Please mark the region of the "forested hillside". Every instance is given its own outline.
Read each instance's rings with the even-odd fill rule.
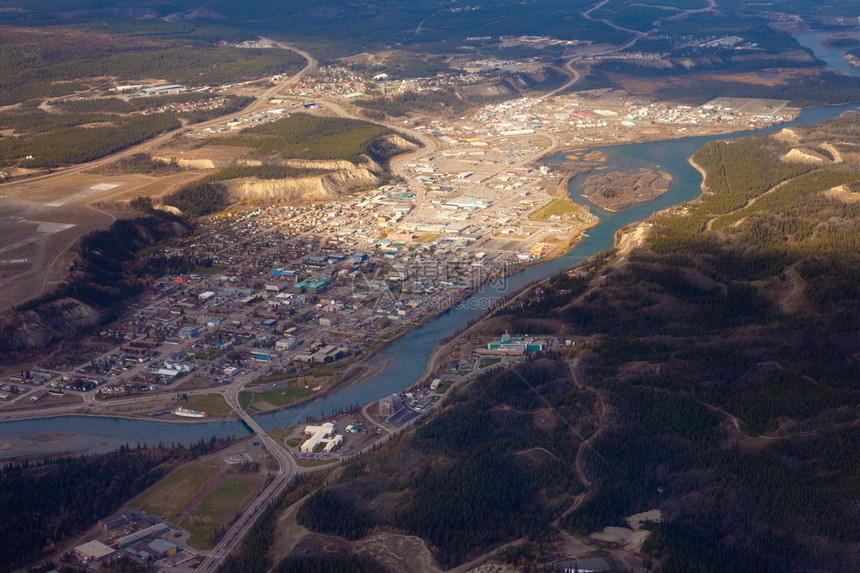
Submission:
[[[324,117],[301,113],[297,113],[286,118],[262,125],[242,130],[240,135],[209,139],[206,144],[251,147],[259,156],[273,156],[295,159],[341,159],[357,163],[364,156],[369,156],[378,161],[386,161],[390,156],[373,154],[375,141],[392,131],[385,127],[365,121],[333,117]],[[397,149],[390,149],[391,155],[396,153]]]
[[[275,49],[261,50],[220,47],[181,37],[166,37],[163,31],[150,30],[148,34],[135,34],[128,30],[119,30],[115,33],[96,32],[91,29],[0,27],[0,74],[3,78],[3,88],[0,92],[0,105],[9,105],[23,101],[65,95],[91,87],[101,87],[109,77],[121,82],[154,79],[192,86],[200,86],[256,79],[277,73],[298,71],[304,64],[304,59],[290,50]]]
[[[654,217],[647,240],[624,260],[611,252],[590,261],[574,275],[561,274],[486,320],[486,329],[554,333],[584,337],[587,341],[504,371],[487,373],[457,393],[421,427],[347,467],[338,479],[310,497],[293,518],[316,534],[343,538],[336,559],[360,568],[375,555],[366,548],[384,532],[421,536],[439,566],[449,568],[516,539],[530,543],[498,554],[525,570],[557,560],[574,536],[602,555],[620,557],[640,568],[669,572],[829,570],[844,571],[860,568],[857,544],[860,500],[860,429],[860,387],[860,252],[856,230],[860,221],[860,116],[851,114],[827,123],[770,136],[708,144],[694,158],[708,173],[703,199]],[[645,526],[652,531],[636,554],[597,544],[590,536],[608,526],[625,526],[625,516],[658,509],[663,521]],[[287,564],[303,558],[298,545]]]

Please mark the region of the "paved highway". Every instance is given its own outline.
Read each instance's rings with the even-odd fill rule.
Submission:
[[[265,446],[277,461],[279,466],[277,474],[268,486],[242,514],[218,544],[209,554],[196,571],[208,572],[216,570],[221,559],[230,554],[245,536],[261,513],[283,490],[296,474],[297,466],[291,455],[269,435],[262,428],[254,419],[239,406],[238,396],[245,384],[245,379],[235,382],[229,386],[224,395],[227,402],[257,435],[261,444]]]
[[[317,68],[318,62],[308,53],[286,44],[279,43],[278,47],[296,52],[307,60],[305,67],[294,75],[275,84],[264,92],[260,97],[243,109],[233,113],[195,124],[189,127],[181,127],[123,150],[90,162],[55,170],[50,173],[21,179],[15,179],[6,183],[2,187],[5,191],[14,192],[15,188],[20,185],[30,184],[35,181],[49,180],[69,174],[92,169],[156,146],[166,142],[176,136],[177,132],[184,133],[192,129],[197,130],[226,123],[234,119],[267,107],[269,98],[278,93],[281,89],[293,85],[300,79]]]

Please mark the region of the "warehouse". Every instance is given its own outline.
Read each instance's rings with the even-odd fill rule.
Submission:
[[[147,551],[158,557],[167,557],[175,555],[179,551],[179,546],[167,540],[158,538],[153,540],[147,547]]]
[[[103,519],[98,522],[101,527],[106,531],[111,530],[126,524],[129,522],[128,518],[124,514],[122,515]]]
[[[179,85],[164,85],[160,86],[152,86],[141,89],[140,93],[143,95],[170,95],[188,92],[189,91],[185,86]]]
[[[117,540],[116,545],[120,548],[124,548],[144,539],[167,532],[170,528],[164,523],[159,523],[152,526],[133,533]]]
[[[93,560],[98,563],[104,562],[114,558],[116,555],[116,551],[110,547],[99,541],[94,540],[75,547],[75,552],[83,558],[87,560]]]

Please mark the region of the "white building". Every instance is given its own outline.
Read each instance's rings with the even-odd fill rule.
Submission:
[[[324,444],[323,452],[329,452],[342,442],[342,436],[334,433],[334,426],[332,422],[327,422],[319,426],[306,426],[305,430],[306,440],[300,447],[301,453],[313,453],[319,444]]]

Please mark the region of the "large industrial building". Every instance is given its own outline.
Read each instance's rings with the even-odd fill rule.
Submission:
[[[75,547],[75,552],[82,557],[82,558],[100,563],[108,561],[112,559],[116,556],[116,551],[112,548],[97,540],[94,540]]]
[[[501,355],[520,356],[532,352],[542,351],[544,346],[541,341],[531,338],[523,338],[521,334],[512,337],[506,333],[497,341],[488,343],[486,349],[477,349],[475,353],[485,355],[490,354]]]
[[[185,86],[179,85],[163,85],[159,86],[154,86],[146,87],[140,90],[141,95],[171,95],[188,92],[189,91]]]
[[[130,534],[117,540],[116,544],[118,548],[124,548],[147,538],[167,532],[169,529],[168,525],[164,523],[160,523]]]
[[[158,557],[167,557],[175,555],[179,550],[179,546],[171,542],[164,539],[158,538],[149,543],[146,550]]]

